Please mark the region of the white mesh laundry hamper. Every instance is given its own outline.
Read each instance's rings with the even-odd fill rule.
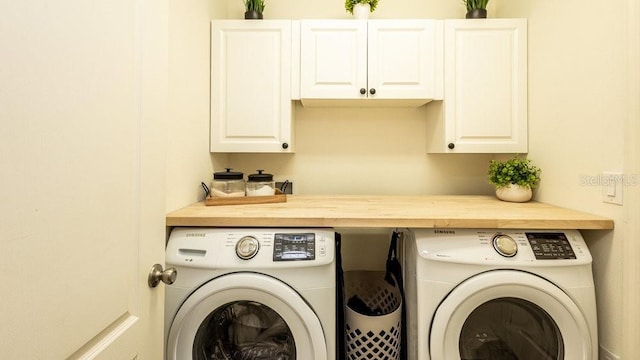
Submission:
[[[345,323],[346,359],[351,360],[367,360],[371,359],[392,360],[400,359],[402,313],[402,300],[400,290],[384,280],[385,272],[373,271],[346,271],[344,275],[345,298],[350,299],[356,295],[368,308],[378,310],[376,315],[368,315],[360,313],[347,305],[345,309]]]

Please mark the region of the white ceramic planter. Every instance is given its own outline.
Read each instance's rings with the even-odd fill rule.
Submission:
[[[364,20],[368,19],[370,11],[370,4],[365,4],[359,3],[354,5],[353,10],[353,14],[356,19]]]
[[[528,187],[524,187],[519,185],[510,184],[509,186],[496,189],[496,195],[500,200],[512,202],[525,202],[529,201],[532,197],[532,189]]]

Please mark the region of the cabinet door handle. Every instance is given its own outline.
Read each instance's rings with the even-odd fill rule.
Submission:
[[[371,88],[369,91],[370,94],[373,95],[377,92],[376,91],[375,88]]]
[[[360,90],[360,94],[364,95],[365,93],[366,95],[366,89],[365,88],[361,88]]]
[[[282,148],[284,149],[288,149],[289,145],[289,144],[285,142],[285,143],[282,144]]]
[[[455,148],[455,144],[454,143],[450,143],[446,146],[450,149],[454,149]]]

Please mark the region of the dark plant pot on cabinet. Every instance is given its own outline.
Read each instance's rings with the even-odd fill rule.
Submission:
[[[257,11],[246,11],[244,15],[245,19],[263,19],[263,14]]]
[[[487,9],[478,8],[477,9],[473,9],[469,10],[466,14],[466,18],[469,19],[476,19],[487,18]]]

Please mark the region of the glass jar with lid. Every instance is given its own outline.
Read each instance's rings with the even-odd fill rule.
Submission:
[[[272,174],[263,173],[264,170],[257,170],[258,173],[249,175],[246,184],[246,192],[247,196],[260,196],[275,195],[275,184]]]
[[[244,174],[241,172],[235,172],[230,168],[226,168],[226,171],[214,173],[211,190],[211,197],[240,197],[245,196],[245,187]]]

